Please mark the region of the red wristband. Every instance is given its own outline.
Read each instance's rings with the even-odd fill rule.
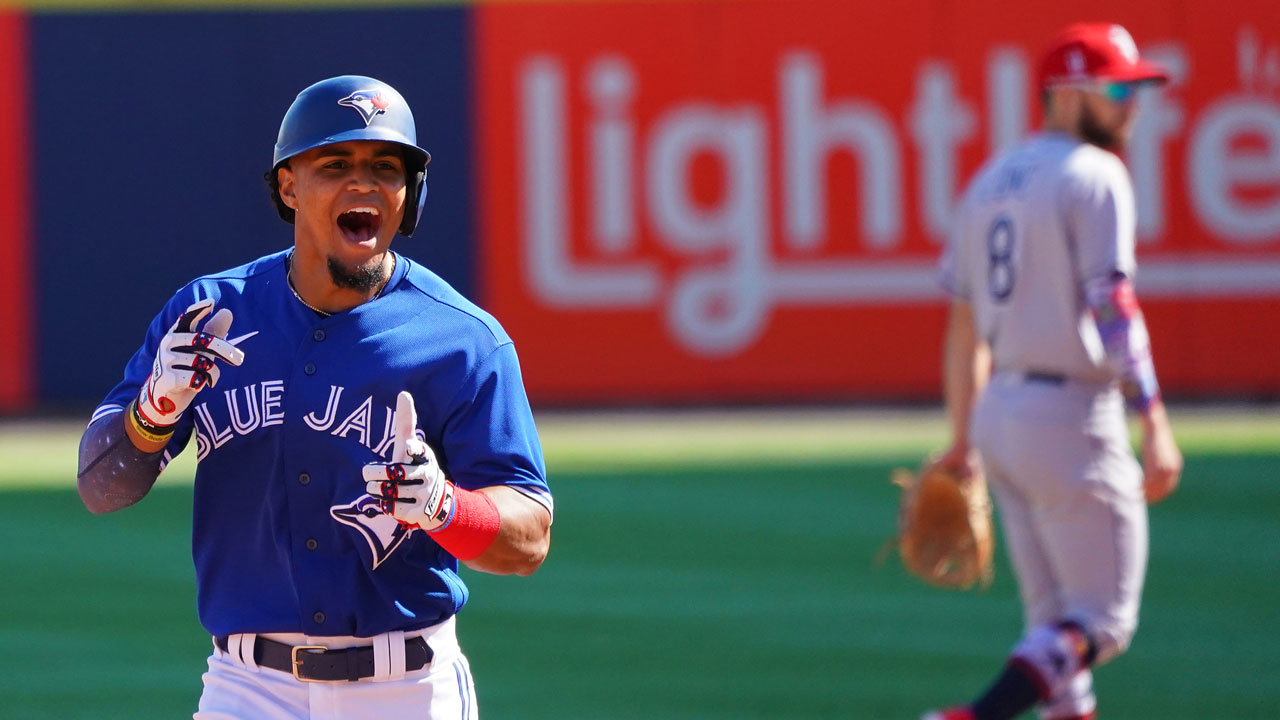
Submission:
[[[471,560],[483,554],[499,535],[501,520],[497,507],[489,496],[480,492],[464,490],[455,486],[455,496],[452,516],[447,524],[429,534],[438,544],[459,560]]]

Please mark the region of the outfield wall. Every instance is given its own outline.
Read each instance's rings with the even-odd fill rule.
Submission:
[[[497,315],[516,340],[534,402],[564,404],[936,398],[944,301],[932,278],[955,195],[986,155],[1013,142],[1038,121],[1029,84],[1038,48],[1063,24],[1081,18],[1110,18],[1129,26],[1147,54],[1169,64],[1176,79],[1166,92],[1145,98],[1128,162],[1137,187],[1141,295],[1149,317],[1163,384],[1173,396],[1274,395],[1280,391],[1280,364],[1267,336],[1280,317],[1280,7],[1271,0],[1235,0],[1229,19],[1208,1],[1092,0],[1044,10],[1013,2],[910,0],[873,6],[836,0],[782,2],[489,3],[349,10],[271,6],[232,10],[35,9],[0,12],[0,90],[21,99],[0,123],[0,212],[11,221],[0,242],[13,281],[0,284],[0,409],[93,403],[114,381],[150,318],[172,291],[191,278],[285,246],[292,238],[267,202],[261,181],[279,119],[296,91],[318,78],[348,72],[375,75],[397,86],[416,109],[422,144],[434,154],[422,232],[395,247],[430,265]]]

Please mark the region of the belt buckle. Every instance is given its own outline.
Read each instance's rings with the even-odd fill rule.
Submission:
[[[302,651],[312,652],[317,651],[321,653],[328,650],[327,646],[313,645],[301,645],[297,646],[293,646],[291,650],[292,672],[293,676],[299,681],[304,682],[324,682],[323,680],[307,678],[300,675],[299,670],[303,663],[299,658],[299,653]]]

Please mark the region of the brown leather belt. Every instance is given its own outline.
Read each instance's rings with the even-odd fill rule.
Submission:
[[[293,646],[266,638],[258,635],[254,644],[254,662],[260,666],[291,674],[300,681],[313,682],[357,681],[375,676],[375,654],[372,646],[364,646],[336,649],[307,645]],[[416,671],[428,665],[433,657],[433,652],[423,637],[405,639],[405,672]],[[228,639],[224,636],[214,637],[215,645],[224,652],[228,652]]]

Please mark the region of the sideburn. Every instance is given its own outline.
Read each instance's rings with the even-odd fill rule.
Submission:
[[[1082,107],[1079,122],[1079,133],[1080,137],[1091,144],[1118,154],[1123,148],[1123,143],[1117,132],[1102,125],[1088,103],[1084,103]]]

